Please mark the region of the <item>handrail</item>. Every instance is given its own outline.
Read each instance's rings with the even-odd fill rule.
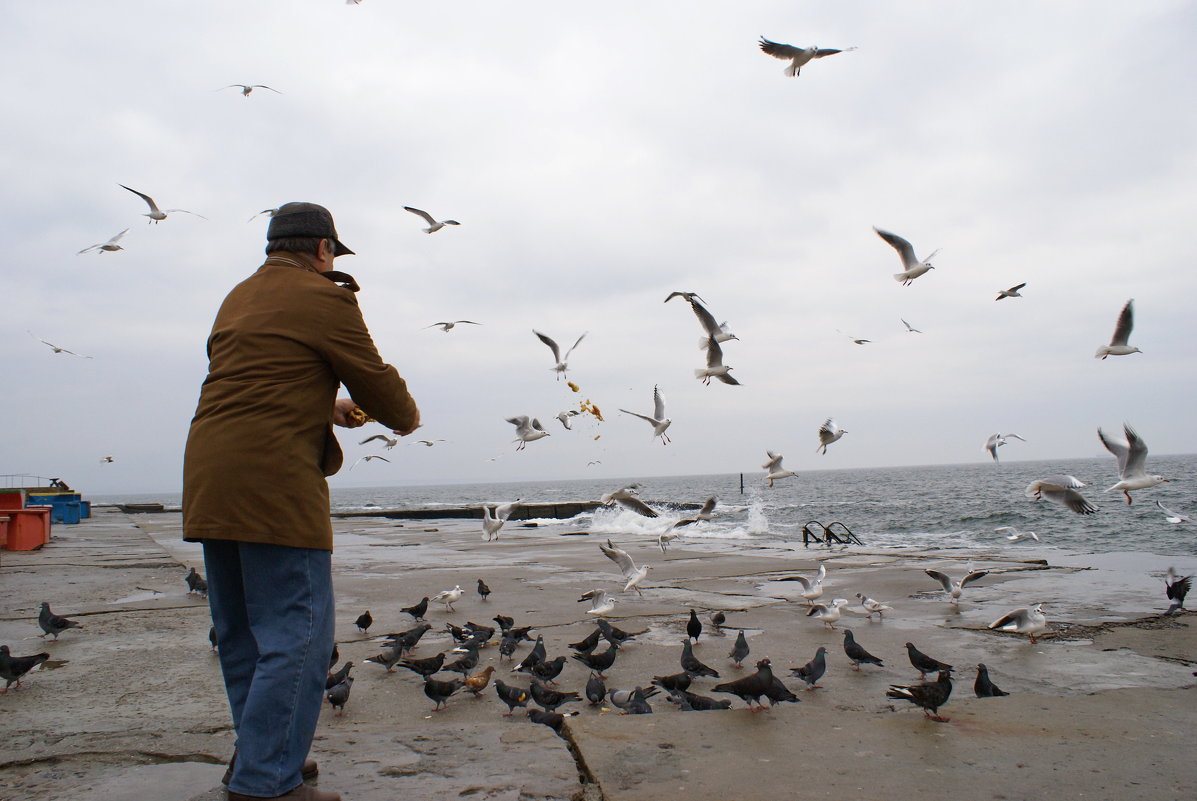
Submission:
[[[855,543],[861,545],[865,544],[843,523],[838,520],[826,525],[816,520],[810,520],[802,526],[803,546],[808,547],[811,541],[830,546],[832,543],[846,545]],[[837,525],[842,528],[845,533],[842,535],[838,535],[830,529]],[[810,528],[812,524],[822,529],[822,534],[817,533]]]

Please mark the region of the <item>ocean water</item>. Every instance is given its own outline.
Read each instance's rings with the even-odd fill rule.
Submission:
[[[1155,501],[1183,514],[1197,517],[1193,478],[1197,473],[1197,455],[1151,456],[1151,468],[1171,481],[1134,494],[1134,503],[1128,506],[1122,494],[1102,491],[1117,482],[1113,458],[870,469],[810,471],[776,482],[771,490],[760,474],[744,474],[742,493],[739,474],[531,482],[333,489],[333,511],[428,508],[521,500],[529,502],[588,501],[633,481],[640,483],[640,497],[658,509],[662,518],[652,520],[619,508],[597,510],[566,521],[541,521],[612,535],[641,535],[655,538],[665,523],[686,515],[672,503],[700,503],[710,496],[718,498],[717,518],[685,529],[687,539],[718,548],[719,542],[750,539],[766,544],[801,541],[801,527],[809,521],[844,523],[869,548],[956,548],[974,551],[1058,551],[1082,555],[1130,552],[1192,556],[1197,554],[1197,525],[1168,523]],[[1099,508],[1094,515],[1080,516],[1061,506],[1027,497],[1024,490],[1033,480],[1061,473],[1073,475],[1088,485],[1081,492]],[[94,501],[179,503],[179,495],[97,496]],[[1037,532],[1041,539],[1010,543],[995,529],[1004,525]]]

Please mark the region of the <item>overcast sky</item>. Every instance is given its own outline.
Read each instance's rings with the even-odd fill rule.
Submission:
[[[0,336],[0,472],[58,476],[91,493],[174,491],[180,487],[183,444],[206,369],[205,340],[222,297],[261,263],[267,218],[251,214],[296,199],[326,204],[354,255],[337,261],[363,285],[358,299],[383,357],[397,366],[420,404],[429,448],[406,444],[349,472],[377,425],[341,434],[347,465],[333,486],[758,471],[767,448],[784,453],[790,470],[985,461],[984,440],[997,431],[1024,435],[1001,450],[1003,460],[1086,457],[1104,454],[1095,430],[1131,422],[1155,454],[1197,452],[1193,232],[1197,178],[1197,108],[1191,100],[1197,6],[1183,2],[717,2],[615,4],[286,0],[188,2],[16,3],[6,9],[3,225],[6,248]],[[725,359],[744,386],[700,385],[699,324],[683,302],[661,303],[671,290],[697,291],[741,339],[725,344]],[[934,270],[904,288],[892,278],[900,263],[872,226],[903,234],[922,257],[939,247]],[[859,49],[809,63],[795,79],[756,46],[758,36],[796,45]],[[1095,360],[1127,299],[1135,298],[1137,355]],[[589,331],[569,362],[578,395],[553,378],[551,357],[533,327],[567,344]],[[672,445],[654,442],[649,425],[616,410],[651,411],[654,383],[666,396]],[[553,434],[515,454],[510,415],[537,415]],[[210,219],[178,214],[151,226],[143,203],[118,182]],[[586,419],[567,432],[552,417],[586,398],[600,406],[607,422]],[[463,223],[427,236],[405,204]],[[830,415],[850,433],[817,456],[818,426]],[[75,254],[129,227],[122,252]],[[427,324],[464,318],[484,323],[443,333]],[[1023,298],[994,302],[998,290],[1024,282]],[[272,86],[243,98],[231,82]],[[95,358],[54,354],[39,338]]]

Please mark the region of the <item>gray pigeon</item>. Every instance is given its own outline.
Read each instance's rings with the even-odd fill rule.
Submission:
[[[744,659],[748,656],[750,651],[744,632],[741,630],[738,635],[733,648],[729,655],[737,667],[741,667]]]
[[[639,686],[630,691],[610,690],[609,697],[613,705],[623,710],[621,714],[651,714],[653,710],[647,700],[660,692],[656,687],[644,688]]]
[[[843,646],[845,653],[853,665],[853,669],[859,671],[862,663],[874,664],[879,667],[884,667],[882,660],[869,654],[864,648],[855,641],[852,631],[848,629],[844,629],[844,637]]]
[[[986,665],[982,663],[977,665],[977,676],[974,685],[975,696],[979,698],[1008,696],[1010,693],[1003,691],[994,684],[990,679]]]
[[[683,646],[683,651],[680,658],[680,665],[683,670],[692,677],[703,676],[707,676],[719,679],[720,675],[716,670],[707,666],[697,659],[693,654],[692,647],[689,639],[682,640]]]
[[[596,706],[601,704],[607,693],[604,680],[599,675],[592,672],[589,677],[584,691],[585,697],[592,706]]]
[[[705,711],[730,709],[732,702],[727,699],[717,700],[709,697],[691,693],[685,690],[673,690],[667,700],[678,705],[681,711]]]
[[[0,645],[0,678],[4,678],[6,682],[5,688],[0,690],[0,694],[7,693],[9,687],[15,684],[14,690],[21,686],[21,677],[40,666],[50,658],[50,653],[40,653],[35,655],[20,657],[11,657],[9,645]]]
[[[397,647],[389,647],[384,649],[381,653],[373,657],[367,658],[363,661],[381,665],[386,668],[387,673],[393,672],[395,665],[399,662],[402,657],[403,652],[401,648]]]
[[[39,614],[38,622],[44,633],[38,637],[44,637],[48,635],[53,635],[56,641],[60,633],[70,628],[82,628],[80,624],[76,622],[52,613],[48,602],[42,602]]]
[[[921,652],[911,643],[907,641],[906,645],[910,662],[920,673],[920,680],[925,680],[927,673],[953,669],[951,665],[939,661]]]
[[[348,700],[351,688],[354,681],[353,677],[347,675],[344,680],[329,688],[326,692],[327,698],[332,707],[336,710],[335,715],[342,716],[344,707]],[[353,663],[347,663],[348,666]]]
[[[818,689],[817,681],[823,676],[826,670],[826,663],[825,658],[826,648],[821,646],[817,650],[814,658],[805,665],[797,668],[791,668],[791,675],[801,678],[807,685],[806,690]]]
[[[534,708],[527,709],[527,715],[532,722],[545,725],[552,729],[559,734],[564,724],[564,718],[581,714],[577,711],[573,711],[565,713],[551,712],[544,711]]]

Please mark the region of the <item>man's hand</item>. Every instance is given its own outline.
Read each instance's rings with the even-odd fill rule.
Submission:
[[[335,425],[348,428],[355,428],[363,426],[369,419],[362,416],[355,416],[350,413],[359,408],[351,398],[339,398],[334,402],[333,416],[332,420]]]

